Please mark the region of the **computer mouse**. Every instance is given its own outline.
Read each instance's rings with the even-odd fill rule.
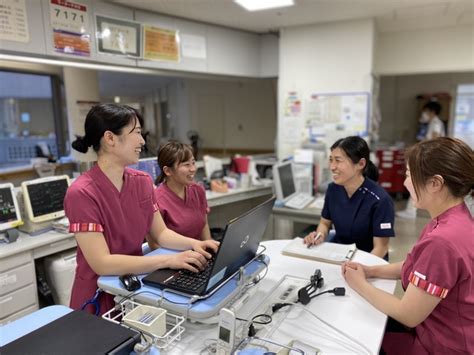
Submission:
[[[127,274],[119,276],[119,279],[124,288],[129,291],[134,291],[140,288],[141,288],[141,282],[137,276],[132,274]]]

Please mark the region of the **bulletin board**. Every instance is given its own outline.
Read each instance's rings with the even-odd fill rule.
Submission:
[[[370,98],[369,93],[342,93],[338,94],[311,94],[307,99],[305,105],[305,126],[308,131],[308,138],[310,142],[315,142],[332,138],[334,136],[343,137],[353,135],[364,137],[368,136],[369,128]]]
[[[370,94],[366,92],[324,93],[315,93],[303,94],[294,90],[288,91],[284,98],[282,117],[279,128],[279,158],[292,156],[295,149],[300,148],[306,143],[323,143],[328,147],[338,139],[353,135],[368,137],[370,120]]]

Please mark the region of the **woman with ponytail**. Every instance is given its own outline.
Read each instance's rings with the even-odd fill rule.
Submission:
[[[64,203],[65,211],[70,223],[69,232],[74,233],[78,245],[77,256],[77,265],[70,304],[73,309],[82,309],[96,293],[98,275],[143,274],[161,268],[186,269],[195,272],[204,268],[211,255],[208,250],[217,251],[218,243],[210,240],[202,241],[185,237],[167,228],[160,214],[154,191],[154,186],[150,176],[142,172],[126,167],[138,162],[140,153],[145,143],[141,133],[143,120],[139,113],[131,107],[112,104],[103,104],[92,107],[85,120],[85,137],[78,137],[71,145],[78,152],[86,153],[91,145],[97,154],[97,164],[78,178],[68,189]],[[168,248],[186,251],[174,254],[143,257],[141,245],[145,238],[151,243],[158,244]],[[87,306],[86,311],[101,314],[114,307],[113,296],[101,292],[98,300],[100,310]]]
[[[389,238],[394,236],[394,209],[392,200],[385,190],[376,183],[378,179],[378,172],[376,166],[369,160],[370,150],[365,140],[357,136],[350,136],[336,141],[330,148],[329,166],[334,183],[329,184],[325,197],[325,202],[321,215],[321,219],[316,231],[309,233],[304,240],[306,245],[318,244],[328,239],[328,234],[332,224],[335,228],[335,236],[328,241],[345,244],[356,244],[357,248],[387,259],[388,253]]]
[[[342,272],[347,284],[376,308],[389,317],[383,341],[381,354],[403,354],[412,355],[435,354],[474,354],[474,221],[464,201],[465,196],[471,193],[474,182],[474,152],[467,144],[458,139],[444,137],[440,137],[418,143],[406,151],[407,170],[404,184],[408,190],[416,208],[427,210],[431,218],[405,260],[397,263],[375,266],[368,266],[353,262],[342,264]],[[399,279],[405,292],[400,298],[376,288],[367,278]]]

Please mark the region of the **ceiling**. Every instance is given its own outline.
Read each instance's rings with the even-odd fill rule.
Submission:
[[[474,0],[294,0],[296,6],[255,12],[248,12],[232,0],[106,0],[109,2],[161,14],[258,33],[276,32],[283,28],[305,25],[357,19],[374,18],[379,32],[421,29],[465,25],[474,25]]]

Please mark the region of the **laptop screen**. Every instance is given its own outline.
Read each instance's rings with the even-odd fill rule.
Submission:
[[[223,240],[222,240],[206,290],[207,292],[221,281],[226,279],[233,274],[242,266],[246,264],[255,257],[258,247],[266,228],[276,198],[272,198],[257,206],[251,210],[229,222],[226,228]]]

